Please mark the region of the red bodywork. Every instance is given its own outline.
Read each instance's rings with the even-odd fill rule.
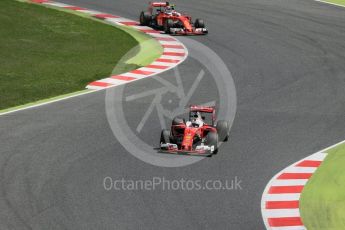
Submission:
[[[181,144],[177,146],[179,146],[179,150],[183,152],[187,152],[188,151],[193,152],[198,152],[193,147],[194,141],[196,138],[200,139],[200,140],[206,136],[208,132],[217,132],[215,128],[214,127],[207,124],[206,124],[202,127],[198,128],[192,127],[188,127],[185,125],[176,125],[171,127],[172,136],[176,138],[181,138],[182,140]],[[183,130],[183,133],[180,131]],[[202,152],[204,151],[199,151]]]
[[[165,7],[169,6],[167,2],[152,2],[149,7],[148,10],[151,14],[156,16],[155,17],[156,23],[158,27],[163,27],[166,20],[170,19],[174,21],[175,23],[178,22],[182,23],[184,31],[178,31],[174,34],[181,35],[203,35],[207,33],[196,29],[193,25],[192,21],[192,17],[188,15],[180,14],[172,13],[174,14],[169,15],[165,13],[164,12]],[[154,9],[158,9],[157,13],[154,12]]]
[[[192,113],[199,112],[206,115],[208,114],[210,116],[209,123],[205,122],[203,126],[199,127],[187,126],[185,122],[181,124],[177,125],[171,125],[171,135],[176,141],[178,148],[170,148],[165,152],[174,153],[181,153],[201,155],[206,154],[207,156],[207,151],[203,150],[198,150],[194,147],[196,147],[196,142],[201,140],[206,137],[209,132],[218,132],[214,126],[215,118],[215,107],[197,106],[190,106],[190,117],[192,117]]]

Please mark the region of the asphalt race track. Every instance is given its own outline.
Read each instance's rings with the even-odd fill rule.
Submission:
[[[223,145],[218,155],[185,167],[171,168],[153,166],[143,162],[129,154],[115,138],[108,124],[105,109],[105,91],[95,93],[0,117],[0,171],[0,229],[146,229],[264,229],[260,208],[261,195],[268,181],[275,173],[291,163],[345,138],[344,112],[345,108],[345,9],[306,0],[242,0],[188,1],[176,0],[177,7],[205,20],[210,31],[208,36],[191,38],[204,44],[216,52],[223,60],[231,71],[237,91],[237,110],[229,142]],[[155,177],[164,177],[168,179],[216,179],[225,180],[237,177],[241,180],[242,191],[106,191],[103,187],[103,179],[108,176],[113,178],[148,179]],[[119,15],[136,20],[140,11],[146,7],[146,1],[106,0],[60,0],[63,2]],[[126,111],[132,121],[143,116],[147,98],[140,104],[129,106]],[[161,126],[155,124],[144,127],[148,142],[158,142]],[[188,61],[179,68],[187,68],[182,77],[186,84],[192,83],[197,73],[193,73],[193,65]],[[126,91],[144,91],[151,87],[153,80],[134,82]]]

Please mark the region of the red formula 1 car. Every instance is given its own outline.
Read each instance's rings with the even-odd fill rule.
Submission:
[[[152,2],[149,6],[147,11],[142,11],[140,15],[140,24],[144,26],[149,26],[157,29],[164,30],[164,32],[168,34],[183,35],[203,35],[208,33],[208,31],[205,27],[204,21],[200,19],[196,19],[193,24],[192,19],[189,15],[184,15],[175,11],[174,6],[167,2]]]
[[[195,106],[191,106],[190,109],[188,122],[180,118],[174,118],[172,122],[171,130],[162,130],[160,141],[160,152],[179,154],[210,156],[217,153],[219,142],[227,141],[229,137],[230,127],[229,121],[219,120],[215,126],[215,107]]]

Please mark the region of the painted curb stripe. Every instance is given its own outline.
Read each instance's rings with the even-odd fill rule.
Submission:
[[[130,71],[130,73],[138,74],[143,75],[150,75],[155,73],[153,72],[145,71],[137,69],[137,70]]]
[[[289,193],[301,193],[303,189],[304,186],[271,186],[271,188],[270,188],[268,193],[271,194]]]
[[[77,12],[85,13],[85,14],[93,16],[93,15],[100,14],[100,12],[92,10],[87,9],[85,10],[80,10]]]
[[[31,0],[31,2],[36,3],[42,4],[43,3],[47,3],[50,1],[48,0]]]
[[[96,81],[89,84],[92,86],[107,87],[111,85],[112,84],[101,82]]]
[[[299,200],[300,198],[300,193],[294,193],[290,194],[266,194],[265,197],[265,201],[288,201]]]
[[[317,167],[290,167],[286,169],[285,172],[292,173],[314,173],[316,171]]]
[[[277,179],[283,179],[281,180],[288,179],[309,179],[312,175],[312,173],[284,173],[280,175]]]
[[[293,200],[295,201],[267,201],[266,204],[266,209],[294,209],[299,208],[299,201],[297,200]]]
[[[185,56],[185,53],[170,52],[163,52],[163,55],[168,56],[177,56],[182,57],[180,56]]]
[[[125,18],[117,17],[119,18],[104,18],[103,20],[110,23],[114,23],[118,24],[118,23],[122,24],[128,22],[135,22],[135,21]]]
[[[157,37],[156,40],[161,41],[169,41],[167,42],[171,41],[175,42],[176,40],[174,38],[166,37]]]
[[[165,69],[151,68],[147,66],[145,67],[143,67],[137,70],[148,72],[152,72],[153,73],[148,75],[152,75],[158,73],[159,73],[163,70]]]
[[[150,64],[151,65],[162,66],[168,67],[167,68],[171,67],[172,63],[163,62],[155,61]]]
[[[146,66],[147,68],[160,69],[166,69],[170,66],[155,65],[151,64],[151,65]]]
[[[131,27],[134,28],[138,30],[153,30],[151,27],[138,25],[139,26],[135,26]],[[163,35],[168,36],[166,34]]]
[[[269,218],[268,221],[271,227],[291,226],[303,226],[303,225],[302,221],[300,217],[286,217],[284,218]]]
[[[182,44],[177,41],[178,40],[172,41],[167,41],[159,40],[155,39],[162,45],[180,45]],[[167,37],[163,37],[161,38],[165,38]],[[154,36],[157,35],[156,33]]]
[[[140,79],[145,78],[148,76],[146,75],[139,74],[128,72],[127,73],[119,74],[122,76],[131,77],[136,78],[136,80]],[[108,79],[106,77],[105,79],[101,79],[101,81]]]
[[[75,6],[66,6],[62,8],[73,10],[75,11],[86,10],[86,8],[83,8]]]
[[[119,18],[121,17],[109,14],[97,14],[93,16],[100,19],[115,18]]]
[[[297,208],[294,208],[290,209],[267,209],[265,212],[267,216],[270,216],[270,218],[281,218],[292,217],[296,217],[300,216],[299,209]]]
[[[163,55],[159,58],[165,59],[169,59],[178,60],[180,63],[180,61],[185,59],[185,56],[173,56]]]
[[[128,81],[121,80],[112,78],[111,77],[109,78],[104,79],[101,81],[109,84],[111,85],[109,86],[115,86],[124,84],[128,82]]]
[[[160,59],[156,59],[156,62],[161,62],[172,63],[176,63],[180,62],[180,60],[170,59],[162,58],[158,58]]]
[[[180,45],[176,45],[166,44],[161,46],[163,46],[163,48],[169,48],[180,49],[184,49],[184,47]]]
[[[172,48],[164,48],[164,52],[173,53],[184,54],[184,50]]]
[[[319,167],[322,162],[322,161],[309,160],[305,160],[301,162],[296,165],[296,166],[301,167]]]
[[[50,1],[46,2],[43,2],[43,4],[49,5],[57,7],[63,8],[67,6],[69,6],[69,5],[62,3]]]
[[[138,29],[142,32],[147,33],[155,33],[159,34],[162,32],[151,29]]]
[[[307,183],[308,179],[278,179],[277,177],[277,180],[272,181],[271,186],[284,186],[299,185],[303,185],[303,186]]]
[[[130,81],[138,79],[137,78],[125,76],[117,75],[116,76],[112,76],[109,78],[116,79],[126,81]]]
[[[118,22],[124,25],[131,26],[135,25],[139,25],[139,23],[134,21],[128,21],[124,22]]]
[[[266,187],[263,193],[261,203],[261,209],[263,220],[267,229],[274,230],[304,230],[306,229],[301,218],[299,208],[299,202],[301,194],[305,185],[315,172],[325,158],[327,154],[322,152],[318,152],[287,167],[273,177]]]

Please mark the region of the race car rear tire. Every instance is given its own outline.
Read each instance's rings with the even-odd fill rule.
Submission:
[[[203,20],[201,19],[196,19],[195,22],[195,24],[194,24],[196,28],[205,28],[205,24]]]
[[[230,130],[230,126],[229,122],[224,120],[221,120],[217,122],[216,128],[219,136],[219,140],[223,142],[224,142],[228,141]]]
[[[142,11],[140,15],[140,25],[145,26],[149,26],[152,18],[152,15],[148,12],[146,12]]]
[[[172,122],[172,125],[181,125],[185,124],[185,120],[181,118],[177,117],[175,117]]]
[[[173,28],[174,27],[174,23],[173,20],[169,19],[167,19],[164,23],[164,31],[166,34],[170,34],[171,33],[170,28]]]
[[[206,145],[210,146],[214,146],[214,149],[213,154],[217,154],[218,153],[218,149],[219,141],[218,134],[214,132],[209,132],[206,136]]]
[[[170,143],[170,131],[166,129],[163,129],[161,133],[160,144],[162,143],[165,144]]]

